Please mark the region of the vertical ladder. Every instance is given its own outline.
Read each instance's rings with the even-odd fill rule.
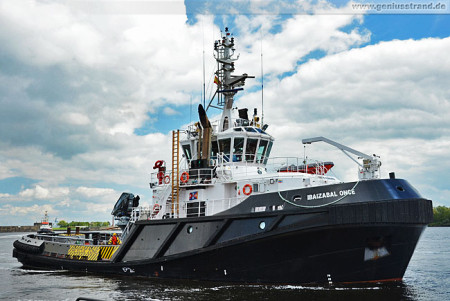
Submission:
[[[180,179],[179,172],[179,130],[175,131],[172,131],[172,177],[171,181],[172,185],[172,192],[171,197],[172,205],[171,210],[172,208],[172,217],[174,217],[176,212],[176,217],[179,217],[179,177]]]

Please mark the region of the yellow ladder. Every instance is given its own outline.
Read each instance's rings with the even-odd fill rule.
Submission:
[[[176,212],[176,217],[179,217],[179,181],[180,177],[179,172],[179,130],[175,131],[172,131],[172,177],[171,181],[172,185],[172,217]]]

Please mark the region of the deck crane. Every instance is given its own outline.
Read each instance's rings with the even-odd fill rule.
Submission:
[[[380,178],[380,171],[381,161],[379,161],[379,157],[374,154],[372,156],[368,155],[344,145],[324,137],[318,137],[303,139],[302,142],[304,144],[311,144],[315,142],[324,142],[329,144],[339,149],[352,160],[358,164],[359,168],[359,180],[367,180]],[[351,153],[359,157],[357,159],[364,159],[362,164],[348,154]]]

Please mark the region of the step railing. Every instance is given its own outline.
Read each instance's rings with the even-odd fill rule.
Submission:
[[[179,217],[182,218],[186,217],[203,216],[211,216],[218,213],[229,209],[234,207],[242,202],[246,197],[242,195],[242,197],[227,198],[221,199],[202,201],[203,200],[198,200],[187,202],[180,202],[180,210]],[[156,215],[154,212],[153,208],[147,207],[141,207],[133,208],[133,212],[136,211],[135,216],[136,220],[147,220],[163,218],[171,218],[175,217],[171,213],[171,203],[167,202],[165,208],[160,208],[160,213]]]

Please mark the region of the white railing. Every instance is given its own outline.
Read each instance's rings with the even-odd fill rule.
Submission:
[[[308,170],[314,170],[314,173],[318,175],[324,175],[330,170],[325,166],[325,162],[311,159],[307,159],[296,157],[273,157],[269,159],[266,168],[268,172],[296,172],[307,173]]]
[[[307,170],[317,175],[325,175],[329,170],[322,161],[307,159],[306,164],[303,158],[295,157],[276,157],[268,158],[262,157],[259,162],[268,161],[267,165],[260,163],[256,163],[244,161],[230,161],[227,154],[219,153],[213,161],[213,168],[183,169],[180,172],[180,177],[185,171],[190,177],[186,182],[180,181],[180,187],[188,186],[213,185],[216,180],[223,182],[231,181],[235,178],[250,177],[254,177],[258,178],[257,174],[285,172],[293,172],[308,173]],[[160,186],[171,185],[164,183],[156,186]],[[156,172],[154,175],[156,179]]]
[[[163,178],[161,180],[161,184],[159,183],[158,172],[154,172],[150,174],[150,188],[158,187],[171,186],[172,176],[172,170],[167,170],[164,174]]]
[[[188,138],[193,137],[197,137],[199,132],[198,133],[198,129],[196,123],[192,124],[190,124],[185,132],[186,132]],[[214,133],[218,131],[218,129],[220,121],[218,120],[210,120],[210,123]],[[199,125],[201,126],[200,122]]]
[[[257,163],[245,161],[229,161],[227,155],[219,152],[218,156],[216,174],[223,180],[227,181],[231,181],[235,176],[240,178],[249,176],[253,177],[257,174],[262,174],[266,170],[266,166],[262,162],[266,162],[268,158],[264,157],[260,158]],[[246,156],[254,156],[253,154]]]
[[[214,184],[213,182],[213,178],[215,178],[214,172],[214,168],[200,168],[198,169],[182,170],[181,174],[180,175],[180,187],[192,185],[210,185]],[[188,176],[187,178],[185,175],[182,174],[187,174]]]
[[[63,234],[55,235],[50,235],[38,234],[31,236],[32,238],[45,241],[58,243],[71,244],[78,244],[83,245],[87,243],[92,244],[93,244],[94,240],[93,238],[86,238],[85,235],[80,233],[75,236],[64,236]],[[98,245],[103,245],[108,243],[109,238],[110,234],[106,233],[98,233],[99,239],[96,239]],[[119,239],[121,236],[121,234],[119,234]]]
[[[134,207],[132,210],[132,214],[130,220],[130,222],[134,222],[140,220],[147,220],[154,219],[156,215],[159,210],[154,210],[153,207],[145,207],[139,206],[141,207]]]
[[[256,155],[252,152],[253,153],[233,154],[232,158],[230,158],[230,154],[220,153],[217,154],[217,160],[214,158],[213,160],[215,165],[219,166],[224,165],[238,165],[247,164],[257,166],[255,165],[263,166],[266,164],[269,158],[268,157]]]
[[[179,217],[181,218],[185,217],[206,216],[210,216],[229,209],[241,203],[246,197],[236,197],[234,198],[230,198],[213,200],[184,202],[180,203]],[[140,220],[147,220],[158,219],[162,217],[166,218],[177,217],[175,212],[172,212],[172,202],[167,202],[164,209],[161,207],[158,209],[163,210],[162,214],[157,214],[153,208],[147,207],[139,207],[133,208],[132,215],[130,223]]]
[[[255,122],[251,119],[250,120],[239,118],[232,118],[228,128],[239,127],[239,126],[246,127],[254,127],[258,129],[257,131],[263,131],[259,128],[263,125],[262,124]],[[198,131],[197,126],[196,124],[192,124],[188,126],[187,130],[185,130],[185,134],[186,133],[188,138],[193,137],[197,137],[198,135]],[[219,127],[220,125],[220,121],[218,120],[210,120],[211,127],[213,128],[213,132],[218,132]]]
[[[241,203],[246,197],[235,197],[233,198],[229,198],[213,200],[204,200],[206,201],[198,200],[180,203],[179,217],[210,216],[229,209]],[[166,206],[166,216],[173,217],[172,210],[172,204],[169,202]]]
[[[198,169],[180,169],[179,181],[180,187],[194,185],[209,185],[213,184],[211,179],[215,178],[214,169],[212,168],[200,168]],[[172,177],[171,179],[172,171],[170,171],[164,175],[169,177],[170,181],[163,181],[160,185],[157,177],[157,173],[151,173],[151,188],[157,187],[160,189],[166,189],[171,187]],[[183,176],[183,173],[187,173],[188,177]]]
[[[150,173],[150,188],[166,186],[171,186],[172,176],[172,170],[166,170],[164,173],[162,180],[161,178],[161,183],[160,185],[160,180],[158,177],[159,172],[154,172]],[[182,172],[189,169],[189,164],[190,164],[183,155],[178,164],[180,168],[181,172]]]

